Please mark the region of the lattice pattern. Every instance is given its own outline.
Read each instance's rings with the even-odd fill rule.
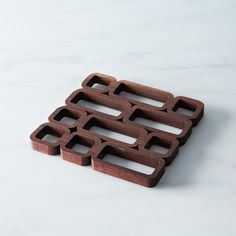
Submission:
[[[174,97],[171,93],[127,81],[118,81],[113,77],[99,73],[95,73],[88,76],[82,83],[83,88],[75,91],[66,99],[66,106],[58,107],[49,117],[49,122],[41,125],[30,136],[33,149],[51,155],[55,155],[62,154],[63,159],[83,166],[92,165],[93,169],[114,176],[145,186],[150,187],[155,186],[164,173],[166,166],[171,164],[178,152],[179,146],[184,144],[190,136],[192,130],[192,126],[196,126],[202,117],[204,110],[204,105],[200,101],[185,97]],[[142,173],[108,162],[103,159],[107,154],[115,155],[125,159],[140,163],[154,168],[154,172],[150,175]],[[94,126],[112,131],[132,137],[135,141],[132,143],[128,143],[124,140],[120,141],[110,137],[106,136],[106,133],[98,133],[93,130]],[[147,119],[153,122],[159,123],[170,126],[181,131],[178,133],[173,133],[148,124],[137,122],[138,119]],[[116,110],[118,115],[104,113],[103,110],[97,110],[84,106],[81,101],[95,104]],[[156,106],[135,100],[137,95],[159,102],[160,106]],[[168,149],[165,153],[153,151],[150,147],[157,145]],[[87,147],[87,151],[77,150],[73,149],[75,145],[82,145]],[[188,115],[179,113],[178,109],[185,109],[191,112]],[[122,96],[122,93],[129,93],[133,94],[132,99]],[[47,135],[57,137],[53,141],[46,138]],[[64,122],[66,118],[68,122]]]

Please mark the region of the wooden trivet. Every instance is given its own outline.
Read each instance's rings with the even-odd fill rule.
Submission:
[[[103,74],[97,73],[93,73],[86,78],[82,84],[82,88],[74,91],[65,101],[66,105],[58,108],[49,116],[49,122],[41,125],[32,133],[30,137],[33,149],[51,155],[57,155],[61,153],[63,159],[82,166],[91,165],[95,170],[148,187],[152,187],[156,185],[164,173],[165,167],[171,164],[178,152],[179,146],[185,144],[192,131],[192,127],[197,125],[204,113],[204,104],[197,100],[181,96],[175,98],[171,93],[124,80],[118,81],[113,77]],[[154,168],[153,173],[149,175],[106,161],[104,158],[108,154],[117,156],[121,158],[142,164]],[[116,140],[103,134],[97,133],[91,128],[95,126],[129,136],[137,140],[133,143],[128,143],[124,141]],[[136,122],[136,118],[141,118],[164,124],[181,130],[180,134],[176,134]],[[119,111],[120,114],[116,116],[92,109],[80,104],[81,100],[100,105]],[[121,95],[122,92],[134,94],[161,102],[163,105],[159,107],[141,102],[134,99],[130,99]],[[161,153],[151,150],[152,145],[157,145],[168,149],[167,153]],[[74,146],[80,144],[85,146],[89,149],[85,152],[73,149]],[[191,111],[190,115],[179,113],[177,109],[183,109]],[[53,143],[45,138],[48,134],[57,138]],[[71,122],[64,122],[64,118],[69,118]],[[99,83],[100,88],[94,86]]]

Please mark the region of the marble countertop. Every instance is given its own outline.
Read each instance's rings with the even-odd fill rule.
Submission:
[[[210,0],[190,1],[181,0],[175,1],[123,1],[85,1],[71,0],[9,1],[0,1],[0,102],[1,114],[0,131],[0,234],[6,236],[20,236],[109,235],[133,235],[138,236],[150,234],[170,235],[221,235],[234,236],[236,232],[236,158],[235,154],[236,114],[236,4],[235,0],[223,1]],[[167,170],[159,185],[151,189],[143,187],[93,171],[89,167],[85,168],[35,152],[30,148],[29,135],[39,124],[43,123],[54,109],[64,103],[64,99],[74,90],[80,86],[82,80],[89,74],[96,71],[112,75],[120,79],[125,79],[166,90],[176,95],[183,95],[195,98],[204,102],[206,106],[205,117],[194,131],[187,144],[182,148],[176,160]]]

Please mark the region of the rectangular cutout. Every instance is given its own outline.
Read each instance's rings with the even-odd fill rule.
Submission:
[[[51,143],[57,143],[59,141],[59,137],[55,136],[56,135],[46,134],[42,139],[43,141]]]
[[[62,123],[68,126],[72,126],[76,125],[76,122],[80,119],[81,115],[81,112],[79,111],[77,111],[65,106],[61,107],[60,107],[51,114],[49,118],[50,121],[57,121],[58,123]]]
[[[95,141],[93,139],[79,135],[75,134],[69,141],[65,146],[70,149],[77,152],[83,153],[87,153],[91,148],[94,145]]]
[[[108,88],[107,87],[107,86],[99,83],[95,83],[90,87],[103,91]]]
[[[165,138],[161,138],[157,136],[153,135],[147,143],[146,142],[145,149],[147,149],[154,152],[165,155],[166,154],[168,153],[173,144],[173,141],[169,140]]]
[[[130,144],[131,144],[135,143],[137,139],[133,137],[128,136],[117,132],[113,131],[100,127],[94,125],[90,127],[89,130],[93,132],[98,134],[103,135],[110,138],[123,142]]]
[[[148,119],[146,119],[141,117],[137,117],[134,119],[134,123],[135,121],[136,123],[151,127],[152,128],[153,128],[163,131],[175,134],[177,135],[181,133],[182,131],[183,130],[172,126],[171,126],[155,121]]]
[[[106,154],[103,159],[104,161],[120,166],[136,171],[141,173],[149,175],[153,173],[155,169],[149,166],[144,165],[133,161],[131,161],[127,159],[122,158],[115,155],[110,154]]]
[[[61,117],[63,118],[59,121],[62,123],[69,125],[74,125],[76,121],[75,119],[68,117],[64,116],[66,117]]]
[[[76,103],[81,106],[86,107],[90,109],[92,109],[96,111],[108,114],[114,116],[119,116],[121,113],[121,111],[116,110],[99,104],[94,103],[84,100],[80,99],[82,100],[80,100]]]
[[[73,151],[82,153],[86,154],[90,149],[91,148],[85,145],[79,144],[80,143],[76,144],[75,144],[72,148]]]
[[[166,153],[170,150],[168,148],[158,145],[154,145],[156,144],[152,145],[151,144],[150,148],[147,148],[151,151],[156,152],[162,154],[168,154]]]
[[[180,107],[176,110],[177,113],[187,116],[192,116],[194,113],[194,111]]]
[[[159,101],[149,98],[142,96],[132,93],[125,91],[121,91],[119,94],[120,96],[130,99],[140,102],[150,105],[151,105],[161,108],[164,104],[163,102]]]

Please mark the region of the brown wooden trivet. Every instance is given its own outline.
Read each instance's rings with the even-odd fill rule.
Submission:
[[[178,153],[179,146],[184,144],[191,134],[193,126],[196,126],[203,116],[204,110],[204,104],[197,100],[181,96],[175,98],[171,93],[124,80],[118,82],[114,77],[98,73],[93,73],[86,78],[82,84],[82,88],[74,91],[65,101],[66,105],[58,108],[49,116],[49,122],[41,125],[32,133],[30,137],[33,149],[51,155],[57,155],[61,153],[63,159],[82,166],[91,165],[95,170],[123,179],[148,187],[152,187],[156,185],[164,173],[166,166],[170,165]],[[109,154],[154,168],[153,174],[145,174],[107,161],[103,158]],[[133,143],[128,143],[124,141],[116,140],[103,134],[95,132],[91,128],[95,126],[129,136],[137,140]],[[146,119],[173,127],[182,131],[178,134],[176,134],[156,128],[146,124],[136,122],[136,118]],[[98,111],[80,104],[81,100],[110,108],[119,111],[119,115],[113,115],[105,113],[101,110]],[[159,107],[122,96],[122,92],[130,93],[154,100],[163,103]],[[158,152],[151,149],[154,144],[169,149],[166,153]],[[82,145],[88,148],[87,152],[72,149],[76,145]],[[191,112],[190,116],[189,114],[178,113],[178,108],[187,110]],[[49,135],[55,136],[56,140],[53,142],[45,138]],[[63,122],[64,118],[70,119],[73,122]],[[95,83],[101,86],[95,87]]]

